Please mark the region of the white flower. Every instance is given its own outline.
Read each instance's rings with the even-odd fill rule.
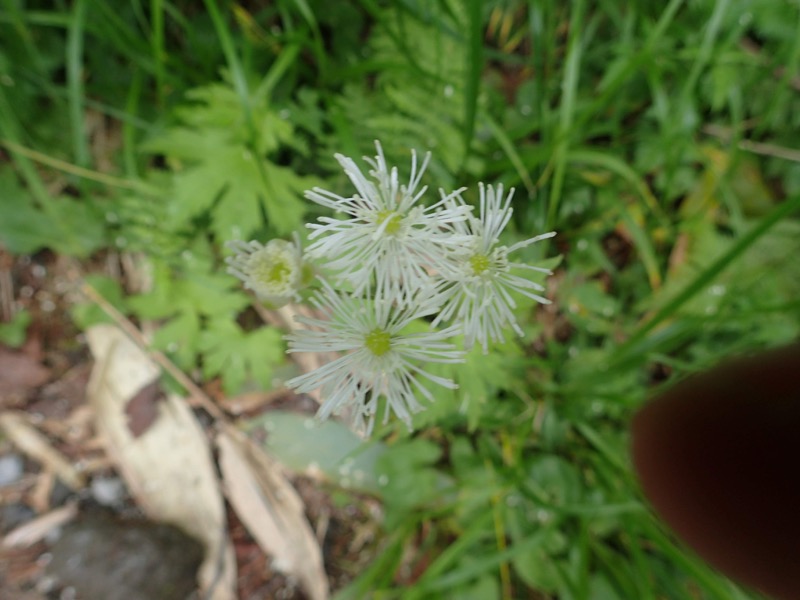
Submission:
[[[266,301],[276,306],[281,306],[293,300],[299,300],[298,291],[302,285],[303,275],[303,262],[298,238],[291,242],[279,239],[270,240],[265,246],[256,241],[245,242],[241,241],[230,241],[225,244],[237,254],[228,258],[224,261],[229,265],[227,271],[241,280],[245,288],[253,290],[259,299]]]
[[[468,240],[462,250],[452,254],[449,268],[443,270],[442,276],[448,283],[443,291],[444,297],[442,310],[432,324],[453,320],[461,325],[465,337],[464,346],[469,350],[477,341],[486,353],[489,340],[504,341],[503,329],[512,327],[520,336],[522,332],[512,311],[517,307],[509,291],[515,291],[541,303],[551,302],[538,293],[545,290],[542,286],[522,276],[513,274],[514,270],[551,274],[550,270],[509,260],[509,255],[515,251],[541,240],[553,237],[555,232],[542,234],[507,247],[499,244],[499,237],[512,215],[511,201],[514,190],[503,201],[503,186],[493,187],[480,184],[480,218],[470,216],[467,222],[455,223],[455,231]],[[457,202],[462,205],[463,201],[459,196]]]
[[[423,410],[418,397],[433,401],[433,396],[423,384],[424,379],[454,390],[458,386],[452,381],[427,372],[419,365],[432,362],[443,363],[463,362],[464,353],[447,341],[458,329],[451,326],[441,331],[403,332],[404,328],[414,320],[431,314],[439,308],[431,302],[432,294],[426,294],[424,300],[400,307],[382,299],[373,300],[339,294],[323,281],[323,287],[312,299],[312,303],[326,316],[326,320],[303,317],[295,317],[301,322],[314,328],[301,330],[285,337],[289,342],[289,352],[340,352],[341,356],[311,372],[291,379],[286,385],[304,394],[320,387],[324,401],[318,413],[319,418],[324,419],[345,409],[351,409],[355,428],[369,435],[373,426],[379,398],[385,398],[384,424],[392,411],[411,428],[411,414]]]
[[[312,230],[308,240],[315,240],[307,249],[307,257],[321,260],[323,266],[333,272],[337,281],[351,284],[355,295],[374,290],[375,297],[392,298],[399,303],[407,303],[420,287],[427,284],[430,272],[440,269],[448,249],[459,242],[452,235],[452,223],[463,221],[470,212],[470,207],[447,202],[456,192],[427,207],[416,205],[427,188],[418,186],[430,158],[429,152],[418,170],[416,153],[412,152],[411,172],[408,184],[400,184],[396,167],[388,168],[380,143],[376,142],[377,155],[374,159],[364,158],[371,168],[369,174],[374,181],[365,176],[353,160],[337,153],[336,157],[358,192],[349,198],[318,188],[306,192],[306,198],[345,215],[344,219],[320,217],[318,223],[306,225]]]

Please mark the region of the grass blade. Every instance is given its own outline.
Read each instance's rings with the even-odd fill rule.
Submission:
[[[582,41],[581,37],[584,9],[584,4],[583,0],[578,0],[573,6],[570,22],[570,32],[564,76],[562,84],[562,94],[554,155],[553,159],[554,165],[553,177],[548,200],[548,210],[545,230],[552,230],[556,224],[567,164],[568,136],[572,126],[575,113],[576,97],[582,50]]]
[[[706,287],[723,271],[729,266],[759,239],[780,221],[800,209],[800,195],[787,200],[776,207],[756,225],[741,237],[729,250],[695,278],[682,292],[665,305],[630,337],[617,351],[612,363],[617,364],[628,358],[640,353],[640,345],[644,342],[651,331],[679,310],[681,306]]]
[[[156,96],[159,107],[164,105],[165,69],[165,63],[166,57],[165,48],[164,25],[164,11],[163,0],[151,0],[150,8],[151,16],[151,27],[150,40],[153,57],[155,64]]]
[[[484,3],[479,0],[470,0],[468,4],[468,55],[465,88],[464,143],[464,161],[468,157],[474,133],[480,83],[483,67],[482,7]]]
[[[83,55],[83,45],[88,4],[87,0],[77,0],[74,5],[67,36],[67,55],[66,65],[68,100],[73,152],[77,165],[84,167],[89,166],[90,158],[88,143],[85,132],[84,114]]]

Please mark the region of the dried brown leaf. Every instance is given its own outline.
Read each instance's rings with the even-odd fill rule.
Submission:
[[[149,357],[118,328],[110,325],[96,325],[86,332],[96,362],[89,385],[89,397],[96,414],[98,431],[106,438],[108,449],[135,499],[150,518],[176,525],[202,542],[205,549],[205,559],[198,576],[205,597],[214,600],[232,600],[235,596],[235,564],[232,546],[227,534],[224,506],[207,438],[185,400],[173,394],[157,404],[158,414],[148,428],[137,437],[131,430],[127,408],[131,399],[158,377],[159,370]]]
[[[285,477],[279,464],[241,432],[227,428],[219,432],[216,440],[219,451],[219,461],[227,497],[244,525],[262,549],[273,558],[273,565],[277,570],[296,576],[311,600],[325,600],[330,595],[323,565],[321,549],[313,531],[304,514],[304,505],[298,494]]]
[[[0,344],[0,405],[11,406],[18,397],[23,397],[32,390],[46,383],[50,376],[50,370],[45,367],[34,357],[19,351],[13,351]]]

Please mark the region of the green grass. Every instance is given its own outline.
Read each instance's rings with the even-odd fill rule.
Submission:
[[[492,358],[453,375],[468,383],[459,394],[442,393],[410,434],[393,423],[379,433],[386,443],[386,549],[340,598],[517,598],[599,599],[654,598],[753,598],[697,560],[657,522],[638,491],[627,450],[629,417],[655,392],[728,356],[786,343],[799,335],[800,168],[791,151],[799,121],[800,9],[793,5],[752,0],[649,3],[453,0],[334,3],[317,0],[235,4],[225,1],[47,2],[4,0],[0,6],[0,146],[10,160],[0,166],[0,179],[13,182],[0,200],[0,242],[19,254],[46,247],[83,258],[113,243],[148,253],[158,288],[148,295],[116,299],[129,314],[166,323],[155,342],[188,372],[209,361],[216,347],[230,348],[236,374],[215,368],[228,390],[286,368],[279,348],[254,348],[258,333],[239,324],[247,299],[220,263],[225,239],[285,236],[319,213],[301,199],[303,190],[320,184],[343,193],[347,185],[331,155],[369,155],[377,138],[402,172],[410,148],[434,153],[426,181],[432,189],[465,186],[474,201],[479,180],[517,187],[511,239],[555,229],[556,239],[524,250],[530,262],[561,254],[552,286],[553,311],[526,306],[519,311],[527,336],[493,349]],[[120,131],[115,174],[101,173],[86,123],[97,112]],[[67,181],[70,197],[51,197],[52,182]],[[426,564],[412,578],[403,574],[423,556]]]

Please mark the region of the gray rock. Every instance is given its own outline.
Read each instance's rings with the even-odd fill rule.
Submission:
[[[196,589],[196,573],[202,559],[203,552],[200,543],[174,527],[143,520],[123,520],[102,512],[94,512],[83,516],[64,528],[62,535],[52,548],[52,558],[47,569],[60,586],[75,588],[78,598],[86,600],[185,600]]]

